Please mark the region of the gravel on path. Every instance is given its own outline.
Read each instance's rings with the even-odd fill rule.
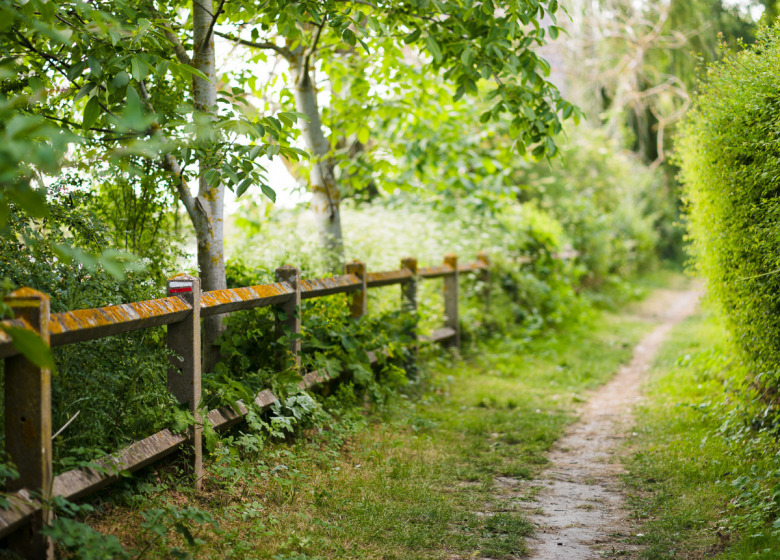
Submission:
[[[634,558],[639,547],[622,542],[634,531],[628,518],[629,512],[624,508],[619,478],[624,471],[615,453],[617,444],[631,433],[632,407],[641,401],[641,385],[656,353],[674,325],[695,312],[700,294],[696,291],[678,292],[661,290],[644,308],[645,316],[662,322],[635,347],[632,361],[621,369],[612,380],[593,394],[581,410],[581,417],[555,445],[549,456],[552,465],[541,475],[542,488],[533,501],[525,503],[530,519],[536,526],[536,534],[527,541],[534,560],[586,560],[615,556]]]

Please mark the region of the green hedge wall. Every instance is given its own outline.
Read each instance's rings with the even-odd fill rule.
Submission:
[[[743,48],[738,52],[726,52],[722,60],[712,65],[677,140],[678,163],[681,167],[684,199],[695,266],[707,282],[709,296],[722,312],[735,341],[753,365],[755,374],[765,387],[780,387],[780,141],[780,27],[761,28],[755,44]]]

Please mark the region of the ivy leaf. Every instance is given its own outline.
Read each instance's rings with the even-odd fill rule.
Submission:
[[[93,96],[88,102],[85,107],[83,114],[82,127],[84,131],[90,129],[97,120],[100,115],[101,108],[97,96]]]

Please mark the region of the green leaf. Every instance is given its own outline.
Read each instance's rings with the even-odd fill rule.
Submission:
[[[0,325],[0,328],[8,334],[12,339],[15,348],[31,362],[39,367],[55,371],[56,367],[49,345],[36,333],[30,330],[18,327],[6,325]]]
[[[170,65],[181,73],[185,74],[189,77],[194,75],[210,83],[212,82],[208,77],[199,70],[191,66],[186,64],[182,64],[171,62]]]
[[[27,213],[34,217],[48,217],[50,214],[49,208],[44,193],[32,188],[27,184],[20,184],[12,188],[8,188],[4,194],[23,209]]]
[[[433,56],[436,63],[441,63],[442,59],[442,53],[438,44],[433,36],[429,35],[426,38],[426,43],[429,51]]]
[[[121,71],[115,75],[112,81],[112,85],[117,88],[120,89],[124,87],[129,83],[130,77],[125,71]]]
[[[133,77],[136,81],[140,82],[145,79],[149,72],[149,66],[145,62],[135,56],[131,61],[131,73]]]
[[[461,55],[461,62],[466,66],[471,66],[474,56],[474,51],[470,46],[466,47]]]
[[[84,131],[90,129],[100,116],[101,110],[97,96],[93,96],[87,103],[83,112],[82,127]]]
[[[221,179],[221,175],[217,169],[210,169],[206,171],[204,176],[207,184],[211,185],[215,185],[219,183]]]
[[[548,28],[548,31],[552,40],[556,40],[557,39],[559,35],[559,31],[557,27],[553,25]]]
[[[409,44],[413,43],[419,39],[422,33],[421,29],[418,28],[404,38],[404,43]]]
[[[554,141],[551,137],[548,136],[545,140],[548,155],[551,157],[556,155],[557,151],[557,147]]]
[[[226,164],[222,166],[222,171],[230,178],[232,185],[236,185],[240,183],[240,181],[234,170],[228,165]]]
[[[286,127],[292,127],[297,120],[295,116],[285,112],[281,112],[276,115],[282,122]]]
[[[453,101],[456,102],[462,98],[464,96],[465,92],[465,86],[461,85],[453,96]]]
[[[273,202],[275,203],[276,199],[276,194],[274,190],[269,186],[265,184],[261,184],[261,189],[263,193],[266,196]]]
[[[354,33],[351,29],[347,28],[342,32],[342,39],[349,45],[354,47],[357,43],[357,39]]]
[[[88,57],[88,62],[90,69],[91,74],[98,78],[102,75],[102,68],[100,62],[93,56]]]
[[[129,119],[134,120],[140,119],[143,115],[140,96],[133,86],[128,86],[126,93],[126,107],[125,114]]]
[[[79,100],[91,92],[98,85],[93,82],[87,82],[79,90],[74,98],[74,102]]]
[[[38,76],[34,76],[28,79],[28,84],[34,92],[41,91],[44,87],[44,83]]]
[[[238,198],[242,196],[248,189],[251,186],[252,182],[252,178],[248,178],[243,180],[236,190],[236,198]]]
[[[358,141],[365,145],[368,141],[370,136],[370,131],[368,128],[364,127],[358,131]]]

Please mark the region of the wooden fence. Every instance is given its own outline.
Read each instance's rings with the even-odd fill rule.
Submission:
[[[367,313],[366,289],[400,284],[402,307],[411,312],[417,310],[417,283],[419,279],[442,278],[444,291],[444,325],[429,336],[414,338],[459,347],[458,291],[460,274],[479,273],[485,281],[489,280],[490,269],[488,256],[481,252],[476,262],[459,265],[455,254],[446,255],[442,265],[418,269],[416,258],[403,259],[399,271],[368,272],[364,263],[353,261],[345,266],[345,275],[311,280],[302,279],[300,270],[292,266],[284,266],[276,270],[277,283],[201,293],[199,278],[183,274],[170,279],[167,284],[167,298],[51,315],[48,296],[28,288],[17,289],[5,299],[16,317],[2,324],[34,331],[52,346],[61,346],[167,324],[167,346],[179,359],[172,357],[167,378],[168,388],[181,404],[188,403],[198,422],[186,433],[175,433],[165,429],[97,462],[95,468],[77,468],[54,477],[52,468],[51,373],[35,365],[19,353],[8,335],[0,330],[0,357],[5,360],[5,438],[8,457],[18,468],[21,477],[5,482],[11,508],[0,511],[0,538],[6,538],[9,548],[26,559],[52,558],[52,544],[37,531],[51,520],[50,498],[58,496],[71,500],[78,499],[116,481],[122,472],[136,471],[186,446],[186,456],[198,491],[202,482],[202,421],[196,408],[201,400],[201,353],[200,318],[259,307],[279,306],[286,320],[277,319],[276,332],[301,334],[300,300],[342,293],[349,294],[351,315],[357,319]],[[205,419],[218,431],[240,423],[248,412],[244,402],[238,401],[238,411],[228,406],[209,411]],[[299,387],[307,389],[332,378],[325,370],[304,373]],[[263,390],[255,397],[255,404],[267,411],[278,399],[271,391]],[[291,336],[288,348],[300,367],[300,337]],[[377,362],[377,349],[368,355],[372,363]]]

